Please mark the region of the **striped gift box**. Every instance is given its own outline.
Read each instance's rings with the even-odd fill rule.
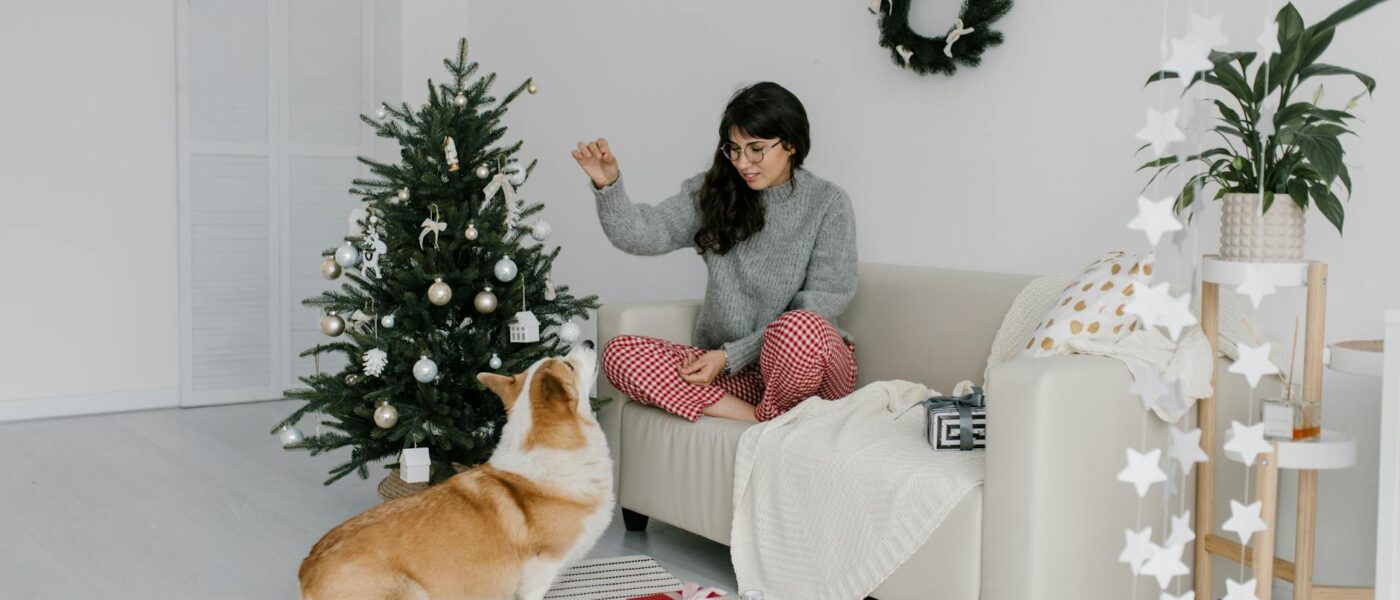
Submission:
[[[681,582],[650,557],[642,555],[586,560],[565,570],[557,577],[550,590],[545,596],[545,600],[624,600],[652,594],[679,591],[682,586]]]
[[[953,408],[930,411],[931,424],[935,450],[961,450],[961,429],[960,416],[958,410]],[[986,408],[978,408],[971,410],[974,438],[973,449],[985,449],[986,419]]]

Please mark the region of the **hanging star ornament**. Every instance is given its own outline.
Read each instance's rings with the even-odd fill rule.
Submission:
[[[1262,376],[1278,374],[1279,370],[1270,360],[1271,344],[1265,343],[1259,346],[1252,346],[1242,343],[1237,343],[1238,359],[1229,366],[1228,371],[1232,373],[1240,374],[1245,376],[1251,388],[1256,388]]]
[[[1267,18],[1263,30],[1255,40],[1261,50],[1265,55],[1265,59],[1268,60],[1270,55],[1280,53],[1280,47],[1278,41],[1278,22]]]
[[[1275,135],[1276,131],[1275,124],[1275,116],[1277,112],[1277,104],[1273,102],[1267,102],[1259,108],[1260,117],[1256,124],[1256,130],[1264,141]]]
[[[1171,529],[1170,534],[1165,542],[1168,547],[1181,545],[1182,546],[1193,541],[1196,537],[1194,532],[1191,528],[1191,511],[1188,510],[1180,515],[1173,516],[1171,519]]]
[[[1145,126],[1135,134],[1135,138],[1147,142],[1157,157],[1163,156],[1172,143],[1185,140],[1184,132],[1176,125],[1180,112],[1180,108],[1173,108],[1166,111],[1158,111],[1152,108],[1147,108],[1147,121]]]
[[[1233,436],[1222,446],[1226,451],[1238,453],[1246,466],[1252,465],[1258,455],[1273,452],[1273,446],[1264,439],[1264,423],[1260,422],[1250,426],[1246,426],[1238,421],[1232,421],[1231,425]]]
[[[1166,328],[1172,341],[1177,341],[1183,329],[1196,324],[1197,320],[1190,308],[1191,296],[1189,291],[1178,297],[1171,297],[1170,294],[1157,323]]]
[[[1257,600],[1256,590],[1257,584],[1257,580],[1252,578],[1242,584],[1227,578],[1227,595],[1221,600]]]
[[[1152,327],[1156,326],[1165,310],[1166,304],[1170,301],[1169,284],[1165,282],[1150,286],[1142,285],[1137,286],[1137,291],[1133,298],[1124,308],[1126,313],[1137,315],[1141,319],[1143,327]]]
[[[1260,516],[1262,505],[1262,501],[1256,501],[1247,506],[1231,499],[1231,517],[1222,525],[1222,529],[1236,533],[1242,545],[1247,545],[1253,534],[1267,529],[1266,525]]]
[[[1230,41],[1221,28],[1222,15],[1217,15],[1210,17],[1204,17],[1193,13],[1190,17],[1190,27],[1189,38],[1208,52],[1223,46]]]
[[[1153,576],[1157,579],[1160,588],[1165,589],[1175,577],[1188,574],[1190,571],[1188,567],[1181,559],[1184,548],[1182,545],[1170,545],[1164,548],[1151,543],[1153,554],[1143,566],[1141,570],[1141,574]]]
[[[1117,560],[1129,565],[1134,575],[1140,574],[1141,567],[1152,556],[1151,539],[1152,528],[1149,526],[1136,532],[1131,529],[1125,529],[1124,533],[1125,545]]]
[[[1263,269],[1253,264],[1247,264],[1245,277],[1242,283],[1235,288],[1237,293],[1248,296],[1254,308],[1259,309],[1264,297],[1275,293],[1276,287],[1266,279]]]
[[[1189,475],[1195,463],[1208,461],[1208,456],[1200,447],[1201,430],[1197,428],[1186,433],[1172,426],[1170,430],[1171,442],[1170,457],[1178,463],[1183,476]]]
[[[1168,593],[1163,591],[1160,596],[1159,600],[1195,600],[1195,595],[1194,591],[1188,591],[1179,596]]]
[[[1209,59],[1209,49],[1203,46],[1189,36],[1183,39],[1174,39],[1170,41],[1171,50],[1170,54],[1163,66],[1163,71],[1175,73],[1183,86],[1189,85],[1196,73],[1212,69],[1214,65]]]
[[[1148,198],[1140,196],[1137,201],[1139,211],[1136,217],[1128,223],[1128,229],[1143,231],[1147,236],[1149,242],[1155,248],[1165,232],[1181,230],[1183,226],[1173,215],[1173,197],[1167,197],[1157,201],[1153,201]]]
[[[1159,465],[1161,453],[1161,449],[1153,449],[1145,454],[1128,447],[1126,451],[1128,466],[1117,475],[1117,480],[1133,484],[1139,497],[1143,497],[1152,484],[1159,482],[1166,481],[1167,477]]]
[[[1158,405],[1160,400],[1169,394],[1169,389],[1155,370],[1151,366],[1134,359],[1128,359],[1124,361],[1128,368],[1133,380],[1129,387],[1129,392],[1139,396],[1145,408],[1149,410]]]

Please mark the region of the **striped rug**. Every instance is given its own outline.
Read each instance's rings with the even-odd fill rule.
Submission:
[[[680,590],[682,583],[650,557],[643,555],[628,556],[587,560],[563,571],[556,579],[544,600],[625,600],[642,596]]]

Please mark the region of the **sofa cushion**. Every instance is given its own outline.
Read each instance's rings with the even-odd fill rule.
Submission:
[[[1150,284],[1153,260],[1152,254],[1141,255],[1112,252],[1084,269],[1086,270],[1064,289],[1061,297],[1026,343],[1021,355],[1038,357],[1069,353],[1065,343],[1072,338],[1092,339],[1111,343],[1137,328],[1137,316],[1124,311],[1138,287]]]
[[[675,417],[657,408],[629,401],[622,408],[622,442],[620,446],[620,478],[619,501],[622,506],[725,544],[729,544],[732,516],[733,472],[737,448],[742,434],[751,424],[733,420],[703,416],[693,423]]]

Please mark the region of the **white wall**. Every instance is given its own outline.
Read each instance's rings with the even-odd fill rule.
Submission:
[[[715,127],[726,99],[740,85],[766,79],[778,81],[803,99],[814,126],[810,170],[845,187],[856,205],[861,260],[1024,273],[1072,272],[1110,248],[1144,249],[1141,235],[1124,229],[1144,177],[1137,173],[1134,135],[1159,91],[1142,92],[1141,83],[1156,66],[1162,6],[1159,2],[1020,2],[998,26],[1008,41],[986,53],[983,66],[946,77],[921,77],[891,65],[864,2],[650,2],[643,0],[564,3],[520,0],[472,4],[469,32],[475,59],[499,75],[502,89],[533,75],[541,93],[522,97],[507,116],[510,140],[523,138],[525,155],[542,161],[524,194],[549,205],[544,214],[556,227],[552,241],[564,245],[555,279],[610,302],[701,296],[704,265],[688,251],[657,258],[630,257],[612,248],[601,234],[585,179],[567,153],[576,141],[605,135],[613,144],[635,200],[655,202],[674,192],[683,178],[705,168],[717,141]],[[1344,26],[1324,60],[1370,73],[1380,81],[1377,96],[1358,107],[1360,139],[1346,139],[1356,187],[1344,241],[1314,212],[1309,231],[1309,255],[1331,263],[1328,340],[1378,337],[1383,309],[1400,305],[1400,242],[1392,236],[1400,219],[1400,181],[1394,168],[1400,156],[1400,46],[1389,26],[1400,19],[1400,7],[1391,2]],[[1318,580],[1335,584],[1368,584],[1374,559],[1378,381],[1328,373],[1327,423],[1361,438],[1357,468],[1321,476]],[[405,7],[405,90],[412,95],[425,74],[435,75],[460,28],[444,24],[456,15],[410,5]],[[1214,3],[1235,46],[1252,46],[1266,13],[1259,3]],[[1286,341],[1303,301],[1300,292],[1270,299],[1270,334]],[[913,20],[929,32],[946,26],[956,3],[915,3]],[[1291,556],[1293,479],[1285,478],[1280,549]],[[1342,104],[1358,87],[1353,81],[1330,79],[1325,103]],[[1302,0],[1300,9],[1309,23],[1340,5],[1339,1]],[[1215,250],[1218,208],[1203,218],[1203,251]],[[1174,32],[1184,26],[1183,4],[1172,3]]]
[[[178,388],[177,321],[174,3],[169,0],[118,3],[95,0],[7,3],[0,16],[0,113],[6,117],[6,132],[0,143],[0,163],[7,186],[0,223],[0,315],[4,315],[0,346],[0,403],[40,398],[53,402],[90,402],[95,393],[138,403],[173,401]]]

